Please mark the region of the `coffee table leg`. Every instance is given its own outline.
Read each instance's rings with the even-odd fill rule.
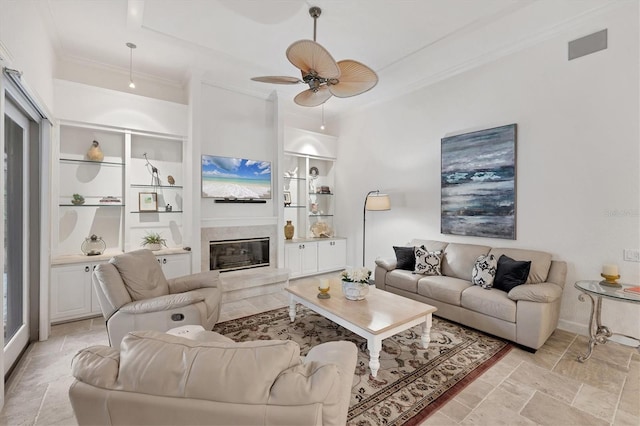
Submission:
[[[292,298],[294,297],[290,296],[289,310],[289,314],[291,322],[293,322],[295,321],[296,311],[296,301]]]
[[[368,349],[370,357],[369,365],[371,372],[371,376],[375,378],[380,367],[379,356],[381,349],[382,341],[374,337],[368,339]]]
[[[432,325],[432,314],[428,314],[425,319],[425,321],[422,325],[422,332],[421,339],[422,345],[424,349],[428,348],[428,346],[431,340],[430,337],[430,332]]]

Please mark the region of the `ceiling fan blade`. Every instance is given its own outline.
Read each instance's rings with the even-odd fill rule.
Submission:
[[[251,80],[259,82],[278,84],[293,84],[302,83],[303,81],[295,77],[283,76],[262,76],[260,77],[255,77],[251,78]]]
[[[343,98],[361,94],[373,88],[378,83],[378,76],[372,69],[361,63],[353,60],[345,60],[337,62],[341,71],[341,75],[337,84],[329,85],[329,90],[334,96]]]
[[[336,62],[331,55],[322,45],[310,40],[299,40],[290,45],[286,52],[286,56],[292,64],[301,70],[304,74],[308,74],[310,70],[314,70],[321,78],[339,78],[341,71]]]
[[[314,92],[313,90],[309,89],[302,92],[297,95],[294,99],[295,103],[301,106],[312,107],[318,106],[322,104],[328,100],[332,95],[327,86],[321,86],[318,90]]]

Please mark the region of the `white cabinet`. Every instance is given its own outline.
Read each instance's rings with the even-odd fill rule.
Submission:
[[[346,261],[346,239],[337,239],[335,240],[326,240],[320,241],[302,240],[285,244],[285,268],[290,269],[290,277],[293,278],[338,270],[344,268]]]
[[[72,261],[64,264],[53,265],[51,269],[50,296],[50,322],[55,323],[102,315],[102,313],[95,290],[92,283],[92,277],[93,269],[101,263],[106,263],[109,259],[105,257],[103,262],[81,262],[82,256]],[[167,279],[191,274],[191,266],[190,253],[178,253],[157,255],[156,258],[161,266],[164,274]]]
[[[177,254],[173,255],[156,256],[156,257],[162,268],[163,273],[167,279],[180,277],[191,274],[191,263],[189,254]]]
[[[79,263],[75,264],[53,266],[51,269],[51,279],[50,318],[51,322],[58,322],[93,316],[101,315],[100,307],[97,300],[97,296],[93,288],[91,279],[93,268],[99,263]]]
[[[289,268],[291,277],[295,277],[313,274],[313,273],[317,272],[317,255],[318,247],[316,242],[300,242],[300,243],[285,244],[285,268]]]
[[[342,239],[337,240],[325,241],[318,242],[318,272],[326,272],[341,269],[345,267],[346,259],[346,240]]]

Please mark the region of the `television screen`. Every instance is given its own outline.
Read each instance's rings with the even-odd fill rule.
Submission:
[[[249,159],[202,155],[202,197],[225,199],[271,199],[271,161],[257,161]]]

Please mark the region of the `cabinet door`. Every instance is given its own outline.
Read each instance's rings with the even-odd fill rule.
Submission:
[[[321,272],[336,270],[344,268],[346,263],[346,240],[333,240],[331,241],[326,241],[318,242],[318,271]]]
[[[73,264],[75,265],[55,266],[51,268],[50,311],[50,320],[54,321],[67,320],[90,315],[92,310],[91,268],[91,264]]]
[[[301,264],[302,274],[304,275],[316,273],[318,270],[318,243],[313,242],[311,243],[303,243],[301,251],[302,255],[301,260]]]
[[[297,277],[302,274],[301,263],[301,258],[302,244],[285,244],[285,268],[289,269],[290,273],[290,277]]]
[[[191,273],[190,256],[187,254],[177,254],[175,255],[166,255],[157,257],[158,262],[161,264],[165,278],[170,279],[188,275]]]

